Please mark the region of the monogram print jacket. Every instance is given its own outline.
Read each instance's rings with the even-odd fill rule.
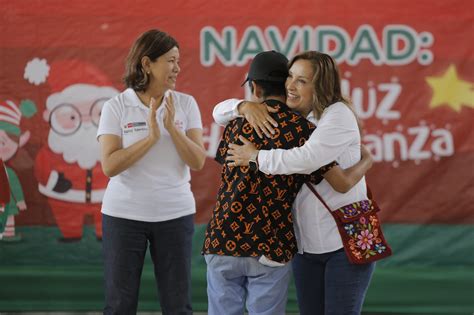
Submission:
[[[278,127],[273,137],[260,139],[249,123],[243,118],[234,119],[226,127],[216,154],[216,161],[222,164],[221,183],[212,217],[207,227],[202,253],[241,257],[259,257],[264,255],[271,260],[284,263],[289,261],[297,251],[297,247],[293,227],[291,210],[292,204],[300,188],[307,180],[317,184],[322,180],[322,169],[326,171],[336,163],[332,163],[310,175],[267,175],[258,171],[252,171],[247,166],[237,167],[231,166],[225,162],[229,143],[241,144],[237,136],[243,136],[255,144],[258,149],[269,149],[278,148],[287,149],[303,145],[316,127],[299,114],[291,111],[285,104],[275,100],[266,100],[266,104],[278,109],[278,113],[271,113],[272,117],[278,122]]]

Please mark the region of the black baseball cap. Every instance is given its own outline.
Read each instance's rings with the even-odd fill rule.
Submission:
[[[282,54],[273,50],[259,53],[253,59],[249,69],[248,75],[246,79],[241,86],[243,86],[247,81],[252,80],[258,80],[276,82],[285,82],[288,76],[288,60],[285,55]]]

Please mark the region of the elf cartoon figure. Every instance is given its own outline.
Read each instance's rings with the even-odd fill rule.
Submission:
[[[6,204],[8,204],[10,200],[10,189],[7,175],[3,160],[1,158],[0,160],[0,213],[4,212]],[[3,236],[3,234],[0,234],[0,240]]]
[[[59,241],[68,242],[79,241],[82,237],[85,216],[91,216],[94,222],[96,238],[100,240],[102,236],[101,202],[108,180],[101,170],[99,145],[96,136],[101,110],[105,101],[119,93],[112,85],[109,79],[94,65],[78,60],[69,60],[55,61],[49,66],[44,59],[37,59],[29,64],[25,70],[25,78],[34,83],[42,81],[38,72],[45,70],[43,82],[47,81],[51,89],[51,93],[46,100],[46,107],[43,113],[43,117],[50,127],[46,146],[40,149],[35,162],[35,170],[39,191],[46,196],[54,217],[62,235]],[[37,67],[33,66],[36,61]]]
[[[10,100],[0,102],[0,158],[3,162],[7,162],[13,158],[20,147],[24,146],[28,141],[30,137],[30,132],[26,130],[23,134],[20,129],[20,122],[22,117],[32,117],[36,112],[36,105],[30,100],[21,101],[19,108],[16,103]],[[21,241],[21,235],[15,233],[15,217],[19,212],[27,209],[22,188],[19,180],[14,170],[6,165],[7,182],[10,192],[9,200],[5,205],[3,210],[0,214],[0,238],[3,241]],[[1,185],[4,185],[4,177],[1,181]]]

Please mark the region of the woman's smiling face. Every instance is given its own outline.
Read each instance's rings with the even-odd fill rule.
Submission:
[[[177,78],[180,71],[179,60],[180,56],[178,47],[174,47],[166,53],[157,58],[155,61],[150,63],[150,69],[151,75],[150,86],[157,87],[164,90],[171,89],[175,88]]]
[[[307,60],[300,59],[300,60],[295,61],[289,70],[289,75],[286,81],[287,101],[287,105],[292,109],[300,113],[306,117],[312,109],[313,97],[314,89],[313,82],[314,71],[311,63]]]

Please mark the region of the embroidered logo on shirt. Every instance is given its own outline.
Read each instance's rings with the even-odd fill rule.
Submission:
[[[130,123],[126,123],[123,127],[124,128],[123,133],[126,134],[133,132],[143,131],[148,130],[146,126],[146,122],[128,122]]]
[[[130,122],[124,125],[124,129],[132,128],[135,127],[146,126],[146,122]]]

